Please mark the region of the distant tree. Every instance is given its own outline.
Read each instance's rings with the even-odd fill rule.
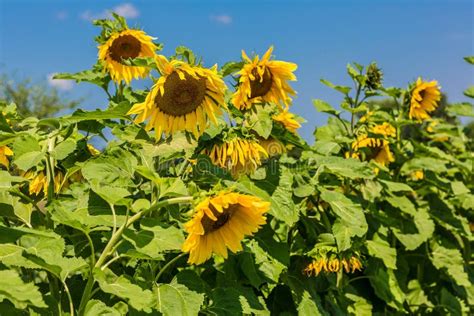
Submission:
[[[30,79],[15,80],[12,76],[4,74],[0,76],[0,101],[8,104],[12,102],[16,104],[18,113],[25,117],[30,116],[35,116],[39,118],[50,117],[62,110],[76,108],[83,100],[66,100],[55,87],[50,87],[44,82],[40,83],[34,82]]]

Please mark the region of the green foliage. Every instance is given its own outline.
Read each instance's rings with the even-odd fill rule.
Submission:
[[[474,303],[472,256],[474,199],[472,126],[462,126],[457,116],[472,116],[472,104],[442,104],[432,117],[422,122],[408,119],[411,88],[383,88],[382,73],[375,63],[366,68],[355,63],[346,67],[354,87],[336,85],[324,79],[320,82],[340,93],[343,99],[338,108],[322,100],[314,100],[315,109],[329,115],[328,124],[316,127],[314,144],[308,144],[296,133],[290,132],[272,118],[279,110],[275,104],[256,104],[248,111],[238,111],[226,96],[228,116],[209,126],[199,139],[185,132],[165,137],[146,130],[144,124],[135,124],[127,113],[133,105],[143,101],[147,93],[119,84],[113,92],[109,91],[111,78],[98,63],[90,70],[74,74],[59,74],[59,78],[91,83],[101,87],[109,96],[109,106],[92,111],[77,110],[72,114],[52,119],[32,119],[22,106],[1,104],[0,127],[0,151],[7,146],[14,154],[4,156],[8,164],[0,164],[0,314],[141,315],[145,314],[186,315],[208,314],[217,315],[333,315],[468,314]],[[242,250],[223,258],[215,254],[202,265],[188,264],[182,247],[187,235],[184,224],[193,217],[196,206],[204,197],[222,190],[229,190],[255,196],[271,204],[264,225],[251,237],[243,238]],[[281,154],[265,158],[255,172],[233,177],[228,171],[214,165],[202,148],[220,143],[227,137],[247,137],[252,140],[273,139],[286,149]],[[97,40],[102,43],[113,32],[127,27],[124,18],[116,16],[114,21],[102,20],[94,22],[104,29]],[[201,63],[190,49],[180,46],[173,57],[195,64]],[[243,62],[229,62],[218,71],[223,76],[235,75],[243,66]],[[153,60],[137,58],[123,63],[157,70]],[[93,151],[88,145],[96,136],[108,141],[101,152]],[[384,134],[376,131],[389,123],[393,130]],[[364,137],[372,138],[370,145],[361,146]],[[113,139],[105,139],[106,129],[112,130]]]

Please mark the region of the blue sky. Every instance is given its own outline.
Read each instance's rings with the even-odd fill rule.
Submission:
[[[30,76],[37,80],[47,80],[49,74],[57,72],[73,72],[87,69],[96,61],[97,49],[93,39],[100,31],[90,23],[90,19],[103,16],[108,10],[115,9],[129,17],[129,26],[139,26],[165,44],[164,54],[171,54],[176,46],[186,45],[203,57],[206,65],[223,64],[227,61],[240,59],[240,49],[262,53],[271,45],[275,45],[274,54],[277,59],[292,61],[299,65],[297,72],[298,81],[293,84],[298,93],[291,110],[309,120],[300,131],[305,138],[310,139],[315,125],[324,124],[326,116],[315,111],[310,100],[314,98],[324,99],[336,106],[340,101],[340,96],[321,84],[318,79],[325,78],[336,83],[349,84],[345,69],[347,63],[354,61],[365,64],[375,60],[385,72],[385,86],[405,85],[419,76],[428,79],[437,79],[450,101],[465,101],[461,91],[474,82],[473,68],[463,61],[462,56],[474,55],[473,32],[474,15],[473,2],[469,0],[378,1],[374,0],[342,1],[203,1],[52,1],[0,0],[0,72],[15,73],[18,78]],[[86,96],[84,106],[89,109],[106,107],[106,100],[97,87],[73,84],[55,83],[67,97]]]

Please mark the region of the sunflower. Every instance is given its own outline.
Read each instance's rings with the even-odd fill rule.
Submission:
[[[138,114],[134,122],[140,123],[150,118],[146,126],[147,131],[154,128],[157,137],[161,137],[162,132],[169,134],[179,131],[190,131],[197,137],[202,134],[208,123],[208,117],[216,124],[217,116],[223,114],[221,109],[224,105],[224,97],[226,86],[223,80],[217,73],[217,65],[210,69],[194,66],[179,60],[168,61],[164,56],[157,56],[156,61],[162,75],[156,82],[143,103],[135,104],[127,114]]]
[[[233,138],[233,139],[224,141],[219,144],[214,144],[212,148],[204,150],[204,154],[208,155],[213,163],[214,164],[222,168],[228,169],[234,177],[238,177],[243,174],[253,173],[262,162],[262,158],[268,158],[268,154],[262,146],[256,141],[251,139]]]
[[[29,194],[32,195],[32,194],[39,195],[42,191],[44,195],[47,195],[49,183],[48,182],[48,178],[45,174],[43,170],[36,173],[30,171],[23,174],[24,177],[30,180],[29,187]],[[54,178],[54,192],[57,193],[59,192],[63,184],[64,176],[61,171],[56,171]]]
[[[426,82],[419,78],[418,77],[415,87],[412,92],[409,114],[409,119],[415,119],[421,121],[430,118],[429,113],[434,111],[437,107],[437,103],[441,100],[441,94],[438,85],[437,81]]]
[[[396,129],[390,124],[386,122],[382,123],[384,124],[377,125],[373,127],[372,126],[371,132],[375,134],[377,134],[385,136],[395,137],[396,133]]]
[[[193,218],[184,225],[186,231],[189,235],[183,245],[182,250],[190,253],[188,263],[195,264],[201,264],[210,258],[213,252],[225,258],[228,256],[227,247],[234,253],[242,250],[241,242],[245,236],[249,236],[258,231],[260,227],[266,223],[266,218],[264,214],[269,210],[271,204],[254,196],[225,191],[222,191],[215,196],[205,199],[196,206]]]
[[[96,156],[100,155],[101,152],[97,149],[91,144],[87,144],[86,149],[87,147],[87,151],[93,156]]]
[[[414,171],[410,174],[410,175],[412,179],[413,180],[415,181],[424,179],[424,171],[422,170],[416,170]]]
[[[321,272],[330,273],[336,273],[340,271],[344,271],[347,273],[353,273],[356,271],[362,271],[362,264],[360,260],[356,257],[352,256],[348,259],[345,258],[341,259],[334,257],[329,258],[322,256],[319,258],[314,260],[310,263],[307,266],[303,271],[307,276],[318,276]]]
[[[278,114],[273,116],[273,120],[278,122],[282,124],[286,129],[292,133],[296,133],[296,130],[301,127],[301,124],[295,119],[295,115],[291,113],[286,109],[285,109]]]
[[[124,64],[124,60],[131,58],[131,59],[139,57],[154,57],[157,47],[153,42],[153,38],[140,30],[126,29],[122,31],[113,33],[106,42],[98,47],[99,51],[98,55],[100,60],[103,64],[105,69],[109,72],[113,80],[120,83],[123,79],[128,85],[133,78],[143,78],[147,76],[149,72],[148,67],[131,66]]]
[[[354,151],[352,157],[357,159],[359,156],[358,151],[362,148],[372,148],[371,153],[369,159],[373,160],[379,164],[385,166],[394,161],[394,157],[391,151],[390,152],[389,142],[385,140],[381,139],[367,137],[367,135],[362,135],[352,144],[352,148]]]
[[[0,146],[0,165],[2,165],[6,167],[7,169],[9,166],[9,161],[7,157],[8,156],[12,156],[13,154],[13,152],[9,147],[5,146]]]
[[[232,102],[234,106],[241,110],[250,108],[252,104],[256,103],[271,102],[277,104],[288,106],[291,100],[290,95],[295,95],[296,93],[288,84],[288,80],[296,80],[296,76],[292,73],[297,69],[297,64],[281,61],[269,60],[274,47],[270,47],[261,59],[257,55],[252,61],[243,50],[242,57],[245,63],[243,67],[237,74],[240,75],[239,82],[239,86],[232,98]]]

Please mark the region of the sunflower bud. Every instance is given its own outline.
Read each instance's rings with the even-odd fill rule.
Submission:
[[[368,66],[366,75],[367,77],[366,83],[366,87],[370,90],[374,90],[380,88],[381,85],[383,80],[383,74],[380,68],[377,67],[376,63],[372,63]]]

